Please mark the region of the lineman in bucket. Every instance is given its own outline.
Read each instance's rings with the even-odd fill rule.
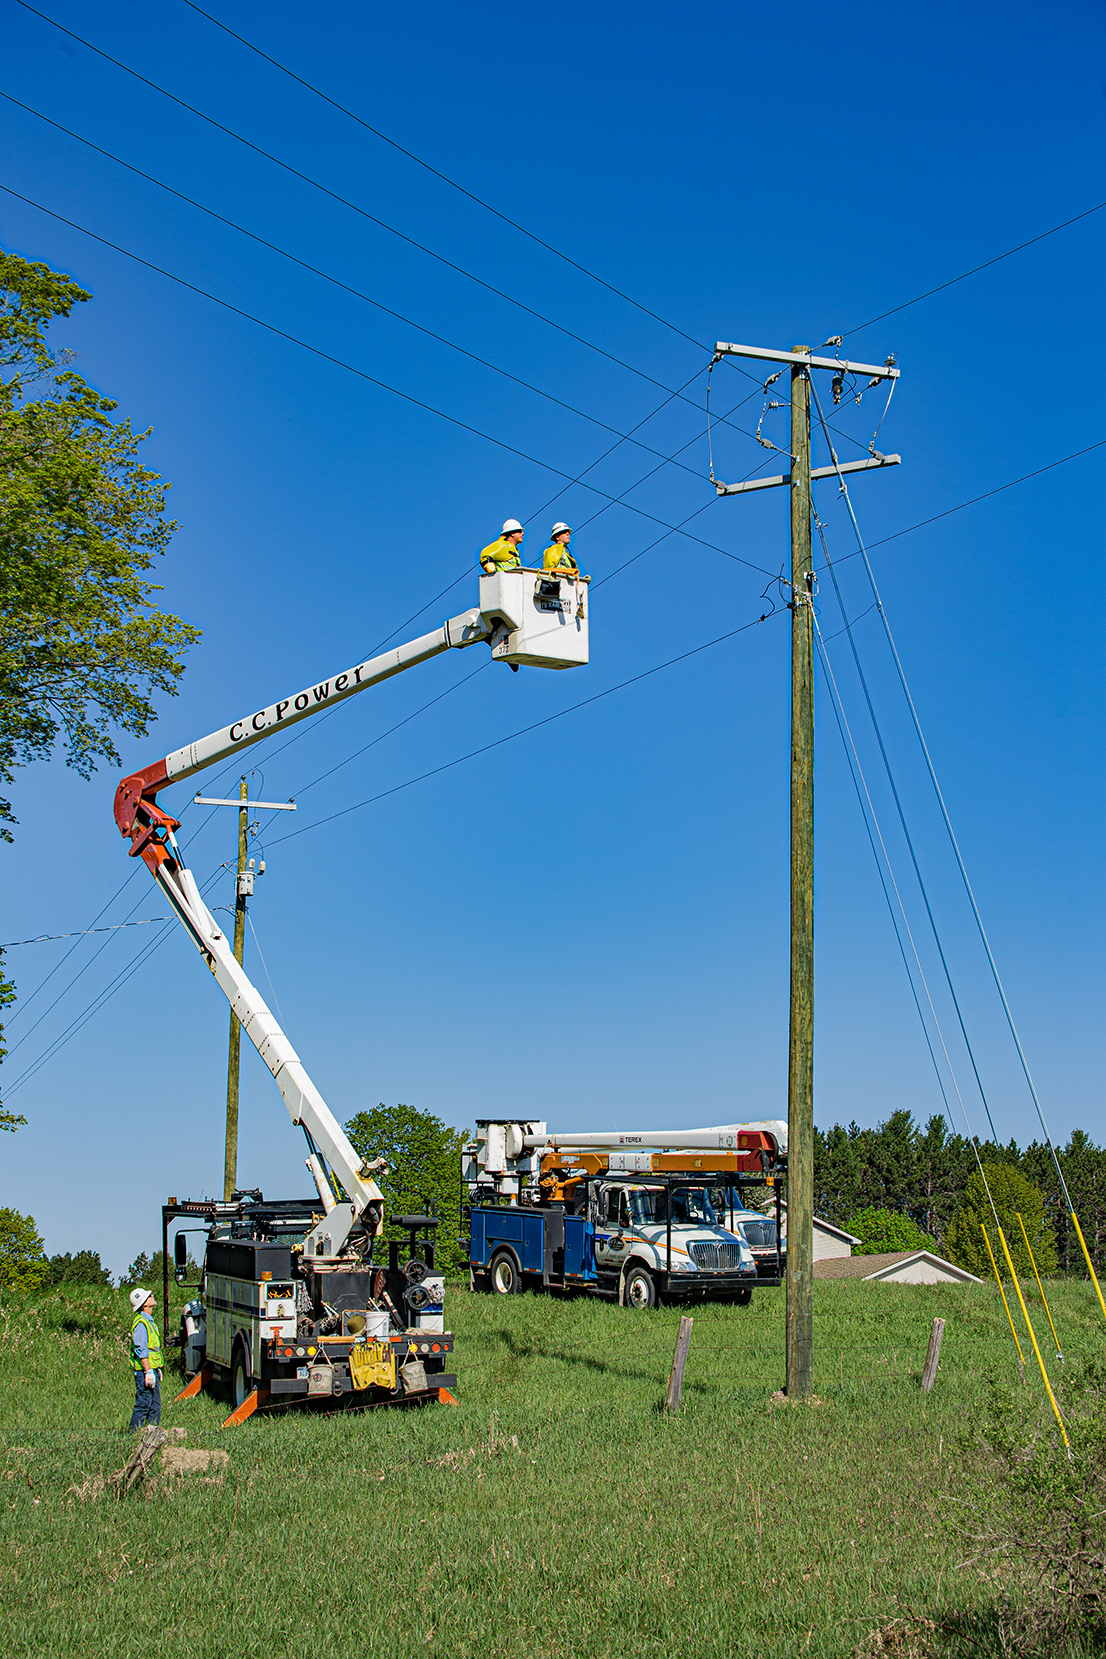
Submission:
[[[151,1292],[142,1287],[137,1287],[130,1292],[129,1298],[133,1314],[131,1329],[131,1362],[135,1378],[135,1404],[129,1427],[131,1431],[159,1424],[161,1411],[160,1385],[163,1367],[160,1333],[153,1319],[155,1299]]]

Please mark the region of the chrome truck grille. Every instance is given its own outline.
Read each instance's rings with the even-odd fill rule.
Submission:
[[[731,1272],[739,1270],[741,1264],[739,1244],[719,1241],[698,1241],[691,1243],[689,1249],[696,1268],[703,1272]]]

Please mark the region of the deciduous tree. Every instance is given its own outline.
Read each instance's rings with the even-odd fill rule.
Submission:
[[[21,1290],[34,1290],[41,1284],[46,1272],[47,1265],[43,1250],[43,1240],[38,1234],[33,1217],[5,1207],[0,1209],[0,1287]]]
[[[437,1218],[437,1262],[447,1270],[456,1270],[464,1257],[457,1244],[460,1221],[460,1153],[466,1134],[451,1127],[432,1114],[404,1104],[381,1106],[358,1114],[345,1126],[351,1142],[362,1158],[384,1157],[389,1167],[387,1174],[375,1176],[385,1199],[385,1237],[400,1239],[406,1236],[393,1225],[395,1215],[432,1212]]]
[[[963,1200],[945,1235],[945,1252],[952,1261],[985,1279],[994,1275],[983,1231],[984,1227],[1002,1277],[1009,1277],[996,1226],[996,1217],[1006,1239],[1017,1274],[1029,1276],[1033,1271],[1018,1221],[1019,1213],[1040,1274],[1054,1274],[1058,1266],[1054,1231],[1045,1213],[1045,1195],[1010,1162],[982,1164],[982,1175],[978,1167],[967,1185]]]

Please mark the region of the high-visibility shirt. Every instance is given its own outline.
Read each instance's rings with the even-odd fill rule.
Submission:
[[[149,1368],[160,1371],[164,1368],[160,1333],[151,1316],[139,1311],[131,1322],[131,1363],[135,1371],[145,1370],[144,1359],[148,1361]]]
[[[521,561],[517,547],[503,536],[483,549],[478,558],[478,563],[482,569],[486,562],[494,563],[497,571],[520,566]]]
[[[568,546],[555,543],[546,549],[543,558],[543,569],[549,571],[562,569],[572,576],[579,576],[578,566]]]

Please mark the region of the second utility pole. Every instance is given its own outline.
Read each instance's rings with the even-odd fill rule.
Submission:
[[[796,362],[791,369],[791,461],[790,484],[792,664],[790,823],[791,835],[790,908],[790,1020],[789,1027],[786,1321],[786,1391],[789,1398],[808,1398],[813,1390],[813,1057],[814,928],[813,901],[814,824],[814,728],[813,587],[811,515],[810,369]],[[796,346],[794,352],[809,355],[810,347]]]
[[[230,1016],[224,1181],[224,1201],[229,1203],[237,1184],[237,1156],[241,1033],[240,1023],[232,1008]],[[248,889],[252,884],[249,879],[247,862],[249,810],[247,776],[240,779],[239,834],[233,950],[236,961],[241,965],[243,961]]]

